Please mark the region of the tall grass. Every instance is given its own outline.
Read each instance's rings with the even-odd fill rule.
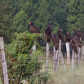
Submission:
[[[53,75],[53,62],[50,58],[49,60],[48,68],[49,66],[48,71],[49,72],[45,72],[45,61],[44,59],[44,63],[41,70],[40,69],[40,73],[35,73],[29,78],[31,79],[26,79],[28,78],[24,79],[28,81],[28,84],[84,84],[84,64],[83,62],[82,66],[78,66],[74,67],[73,71],[72,68],[72,66],[67,66],[66,64],[66,72],[61,62],[60,60],[59,71],[56,71]],[[11,82],[10,84],[22,84],[17,82],[19,81],[17,81],[15,82],[14,80],[15,83]],[[66,63],[66,58],[65,60],[65,65]],[[0,84],[2,84],[1,82]]]
[[[61,62],[60,61],[59,71],[56,71],[54,75],[53,73],[53,69],[52,69],[53,67],[53,65],[52,61],[49,60],[49,67],[50,67],[51,65],[52,68],[50,68],[48,69],[48,72],[46,72],[52,76],[52,79],[48,79],[51,80],[53,79],[52,83],[49,84],[84,84],[84,65],[80,66],[73,67],[75,68],[72,70],[72,66],[70,66],[70,67],[66,65],[66,69],[67,68],[65,72],[65,70]],[[45,63],[42,68],[41,72],[44,72],[45,70]],[[48,84],[48,83],[49,82],[45,83]],[[66,59],[65,62],[66,64]]]
[[[0,84],[2,84],[2,81],[0,77]]]

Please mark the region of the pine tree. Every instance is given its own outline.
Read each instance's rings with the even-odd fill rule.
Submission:
[[[3,0],[5,1],[1,0],[0,1],[0,12],[1,10],[0,15],[0,37],[4,37],[5,43],[9,43],[11,40],[13,33],[15,30],[12,26],[11,28],[12,21],[13,15],[12,17],[13,10],[12,5],[10,0]]]
[[[70,0],[70,3],[68,5],[68,10],[69,10],[67,19],[68,23],[67,27],[68,25],[68,29],[67,29],[71,34],[76,32],[79,28],[82,30],[83,30],[83,20],[84,16],[83,18],[84,14],[83,15],[84,11],[84,9],[83,11],[84,5],[83,6],[84,1],[82,0]]]

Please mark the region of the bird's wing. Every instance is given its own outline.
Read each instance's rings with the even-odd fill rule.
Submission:
[[[38,33],[40,33],[39,28],[37,26],[33,25],[37,32]]]
[[[51,33],[52,31],[48,29],[46,29],[45,32],[47,35],[51,35]]]
[[[81,41],[79,40],[81,39],[75,38],[74,41],[76,44],[77,45],[81,47],[82,45]]]
[[[34,25],[30,25],[30,29],[32,33],[40,33],[39,29]]]
[[[73,42],[71,42],[71,45],[75,52],[78,53],[76,44]]]

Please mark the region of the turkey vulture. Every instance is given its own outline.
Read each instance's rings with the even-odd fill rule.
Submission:
[[[71,41],[71,45],[75,52],[78,54],[77,47],[73,39]]]
[[[30,29],[31,33],[40,33],[39,28],[36,26],[35,26],[33,22],[28,23],[30,24]]]
[[[74,38],[74,41],[77,46],[82,47],[82,43],[79,38]]]
[[[57,33],[58,38],[63,42],[63,33],[61,29],[59,29]]]
[[[47,42],[50,43],[51,38],[52,36],[52,29],[51,31],[52,26],[50,24],[48,27],[44,32],[44,36]]]
[[[78,29],[77,34],[77,38],[81,38],[79,39],[82,40],[83,35],[81,31],[79,30],[81,29]]]
[[[65,36],[65,42],[70,42],[71,38],[69,33],[68,32]]]
[[[28,23],[30,24],[30,29],[31,33],[39,33],[40,34],[39,28],[36,26],[35,26],[33,22]],[[40,36],[38,37],[38,41],[41,41],[42,40]]]
[[[57,50],[59,47],[59,38],[54,34],[52,34],[52,41],[56,51],[57,51]]]
[[[83,35],[81,31],[80,30],[79,28],[75,36],[74,37],[74,42],[75,42],[77,46],[81,47],[82,45],[82,37]]]

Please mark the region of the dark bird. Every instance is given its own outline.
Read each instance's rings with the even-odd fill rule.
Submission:
[[[83,35],[81,31],[80,30],[79,28],[75,36],[74,37],[74,42],[75,42],[77,46],[82,47],[82,37]]]
[[[82,41],[83,39],[82,40],[83,36],[83,35],[81,31],[80,30],[79,28],[77,32],[74,37],[75,38],[81,39],[79,40]]]
[[[80,30],[81,29],[78,29],[77,34],[77,38],[81,38],[79,39],[82,41],[83,34],[82,33]]]
[[[74,51],[78,54],[77,48],[76,44],[73,39],[72,39],[70,43],[72,48],[73,48]]]
[[[71,38],[70,34],[68,32],[65,36],[65,42],[70,42]]]
[[[82,47],[82,43],[79,38],[74,38],[74,41],[77,46]]]
[[[50,24],[48,27],[44,32],[44,36],[47,42],[50,43],[50,41],[52,37],[52,29],[51,31],[52,26]]]
[[[30,29],[31,33],[40,33],[39,28],[36,26],[35,26],[33,22],[28,23],[30,24]]]
[[[63,34],[62,30],[60,28],[57,33],[57,37],[63,42],[64,37]]]
[[[59,38],[54,34],[52,34],[52,41],[55,48],[56,51],[59,47]]]
[[[33,22],[28,23],[30,24],[30,29],[31,33],[39,33],[40,34],[39,28],[36,26],[35,26]],[[42,40],[40,35],[38,38],[38,41],[41,41]]]

